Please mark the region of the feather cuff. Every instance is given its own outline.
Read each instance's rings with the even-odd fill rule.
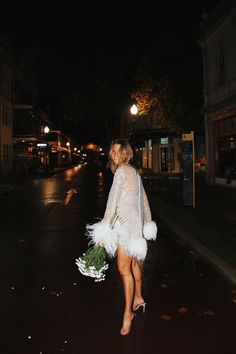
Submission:
[[[158,229],[156,223],[154,221],[150,221],[152,222],[149,222],[145,224],[144,225],[143,230],[143,234],[146,240],[156,240],[157,234]]]

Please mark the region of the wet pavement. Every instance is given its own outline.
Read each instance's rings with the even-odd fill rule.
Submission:
[[[125,337],[119,335],[122,316],[123,297],[122,288],[115,261],[110,259],[106,281],[95,284],[92,279],[83,276],[79,273],[74,261],[87,247],[87,240],[84,234],[86,223],[94,222],[96,217],[102,218],[111,181],[106,175],[87,166],[73,168],[49,178],[17,181],[15,192],[0,196],[1,219],[0,256],[0,275],[1,295],[0,300],[1,322],[1,339],[0,354],[53,353],[88,354],[92,353],[105,354],[150,354],[154,353],[169,354],[181,353],[224,354],[235,354],[236,290],[182,242],[168,231],[163,224],[159,224],[158,241],[149,243],[147,258],[144,264],[143,277],[144,296],[147,302],[146,313],[137,315],[134,320],[131,334]]]

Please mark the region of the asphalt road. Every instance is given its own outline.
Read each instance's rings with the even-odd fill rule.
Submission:
[[[211,354],[235,354],[236,338],[235,334],[236,314],[236,291],[207,265],[197,258],[195,254],[166,231],[164,226],[159,224],[158,241],[148,243],[148,252],[143,271],[144,280],[143,285],[145,298],[147,302],[146,313],[135,316],[131,334],[125,337],[120,336],[119,331],[122,319],[123,292],[115,261],[110,259],[106,281],[95,284],[92,279],[83,276],[79,273],[74,260],[86,250],[88,241],[84,235],[85,223],[90,223],[103,216],[111,180],[104,173],[100,173],[91,168],[78,166],[49,178],[42,179],[22,180],[16,183],[17,189],[11,194],[0,196],[1,223],[0,232],[0,283],[1,288],[0,305],[0,354],[68,353],[73,354],[150,354],[154,353],[167,354]],[[158,215],[153,215],[153,219],[158,219]]]

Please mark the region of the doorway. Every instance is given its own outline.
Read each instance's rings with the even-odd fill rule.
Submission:
[[[166,172],[168,171],[168,167],[167,152],[167,147],[161,147],[160,151],[161,153],[161,172]]]

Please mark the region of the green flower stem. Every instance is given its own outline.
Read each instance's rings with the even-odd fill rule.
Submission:
[[[90,247],[86,252],[81,258],[85,263],[86,264],[86,268],[92,267],[93,266],[97,270],[101,269],[104,265],[106,260],[106,253],[104,247],[98,245],[96,246]]]
[[[112,229],[113,229],[116,222],[119,216],[117,212],[117,206],[115,212],[113,215],[111,219],[109,224],[111,228]]]

